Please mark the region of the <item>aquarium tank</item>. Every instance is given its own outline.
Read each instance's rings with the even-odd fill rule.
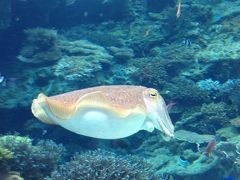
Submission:
[[[0,171],[0,180],[206,180],[240,180],[240,0],[0,0]]]

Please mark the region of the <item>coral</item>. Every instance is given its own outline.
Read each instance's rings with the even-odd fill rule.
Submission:
[[[215,24],[216,23],[220,21],[229,20],[229,18],[234,17],[235,17],[235,14],[239,14],[240,13],[239,9],[240,3],[237,1],[230,1],[227,3],[226,3],[223,1],[213,1],[213,2],[209,4],[213,4],[215,7],[216,8],[212,9],[213,16],[212,20]]]
[[[0,162],[2,162],[12,158],[13,157],[13,153],[7,149],[5,148],[0,147]]]
[[[175,132],[175,138],[181,141],[185,141],[191,143],[198,143],[196,144],[204,143],[208,142],[215,138],[213,135],[209,135],[205,134],[204,135],[189,131],[183,130],[179,130]]]
[[[56,168],[61,159],[62,154],[65,150],[63,146],[55,144],[53,141],[41,141],[34,145],[32,144],[32,140],[26,137],[17,136],[13,135],[8,135],[0,137],[0,146],[7,149],[13,153],[13,157],[7,161],[8,169],[15,170],[20,172],[24,178],[31,180],[32,179],[39,179],[39,180],[48,175]]]
[[[79,179],[83,179],[87,180],[96,179],[104,179],[108,180],[113,179],[156,179],[154,175],[154,171],[152,170],[150,165],[143,160],[131,155],[126,156],[122,156],[109,152],[101,150],[96,150],[75,155],[70,162],[68,162],[61,166],[57,170],[52,173],[51,177],[45,178],[45,180],[58,180]]]
[[[237,117],[233,119],[230,121],[232,125],[236,127],[240,127],[240,116],[238,117]]]
[[[183,177],[185,176],[189,176],[193,177],[195,175],[199,176],[209,171],[215,167],[216,167],[219,161],[217,157],[215,156],[211,156],[211,158],[204,160],[202,160],[202,157],[198,157],[200,158],[190,163],[188,166],[184,167],[180,164],[176,166],[179,160],[178,161],[178,157],[171,158],[174,159],[165,167],[160,170],[170,174],[175,174]],[[192,153],[194,153],[193,151]]]
[[[215,33],[215,37],[211,38],[210,43],[208,43],[206,48],[198,52],[195,57],[201,61],[201,62],[208,63],[215,63],[219,61],[222,62],[233,61],[237,61],[240,57],[239,53],[240,51],[240,46],[238,42],[233,40],[235,38],[232,32],[224,32],[223,34],[217,35]]]
[[[179,73],[183,71],[188,69],[194,62],[194,59],[192,58],[197,50],[199,49],[199,46],[195,44],[191,44],[190,47],[187,46],[183,43],[176,42],[170,45],[166,45],[162,47],[159,47],[159,51],[160,50],[156,58],[160,58],[159,59],[166,69],[171,78],[179,75]]]
[[[240,166],[240,146],[239,141],[234,143],[233,142],[229,142],[223,141],[219,143],[218,142],[216,149],[216,153],[220,159],[221,166],[218,168],[222,175],[223,173],[229,175],[231,174],[232,175],[237,178],[240,176],[240,170],[239,172]]]
[[[238,112],[240,112],[240,98],[239,94],[240,90],[240,82],[239,80],[236,86],[229,94],[229,98],[231,102],[233,105],[234,106],[238,108]]]
[[[55,66],[55,70],[54,74],[57,76],[67,80],[71,80],[86,81],[95,76],[95,73],[101,70],[106,66],[110,65],[111,61],[113,57],[110,55],[108,53],[103,47],[96,45],[85,40],[80,40],[71,42],[66,41],[62,41],[60,45],[60,47],[65,55]]]
[[[214,81],[211,79],[207,79],[205,80],[201,80],[198,82],[197,83],[198,87],[203,90],[211,92],[211,93],[218,92],[222,93],[231,91],[236,85],[236,80],[234,80],[230,79],[223,83],[219,83],[221,82],[217,80],[215,81]]]
[[[121,63],[128,61],[128,60],[133,58],[134,57],[134,53],[132,49],[128,48],[119,48],[112,46],[110,47],[108,47],[108,49],[113,56]]]
[[[166,82],[168,78],[168,74],[167,74],[166,70],[160,61],[156,59],[149,59],[144,58],[140,59],[137,59],[139,60],[135,62],[139,64],[135,64],[136,68],[138,68],[132,75],[133,80],[137,82],[142,85],[144,85],[150,87],[156,87],[158,88],[163,87],[163,86]]]
[[[11,171],[4,173],[0,173],[0,179],[3,180],[24,180],[20,175],[20,173],[15,171]]]
[[[147,138],[142,144],[135,152],[139,154],[144,157],[148,157],[148,162],[153,165],[153,167],[157,170],[156,174],[170,174],[174,176],[180,176],[179,179],[183,178],[187,176],[193,177],[197,177],[205,174],[216,167],[219,161],[218,157],[213,154],[208,158],[204,158],[200,148],[198,149],[196,143],[201,142],[201,143],[211,138],[211,136],[199,135],[194,133],[193,134],[197,136],[192,139],[192,142],[190,137],[180,137],[183,139],[194,143],[185,142],[181,140],[179,141],[177,138],[172,140],[171,143],[166,143],[157,135],[152,136]],[[205,137],[205,140],[201,141],[201,137]],[[184,163],[181,162],[184,156]],[[185,136],[186,134],[181,133]],[[192,133],[189,133],[190,136]]]
[[[80,29],[75,28],[69,29],[71,30],[67,33],[77,33],[75,36],[79,37],[74,39],[86,39],[93,43],[97,44],[104,47],[114,46],[116,47],[120,47],[124,45],[124,38],[126,35],[120,30],[122,30],[122,26],[118,27],[119,26],[113,26],[113,22],[110,22],[106,23],[106,25],[108,27],[103,27],[103,30],[98,31],[98,30],[93,31],[89,31],[89,27],[78,27]],[[84,30],[82,29],[84,28]]]
[[[218,128],[222,126],[228,122],[234,114],[234,109],[225,103],[223,102],[219,102],[221,103],[217,103],[203,104],[201,108],[201,112],[203,115],[202,120],[200,120],[209,126],[207,127],[211,126],[215,126],[213,127]]]
[[[13,157],[13,152],[12,152],[7,149],[0,146],[0,169],[5,169],[6,167],[6,165],[7,161]]]
[[[134,66],[129,65],[127,68],[125,65],[122,65],[118,64],[120,65],[116,65],[110,70],[112,70],[113,76],[112,75],[109,79],[109,84],[128,84],[130,85],[135,84],[133,83],[131,78],[134,73],[139,69]]]
[[[171,83],[167,83],[165,87],[165,90],[169,93],[165,94],[167,95],[169,99],[173,100],[183,105],[191,105],[191,106],[200,104],[204,102],[208,102],[209,98],[209,96],[208,92],[201,90],[192,80],[184,78],[174,78]]]
[[[216,131],[229,123],[230,119],[236,117],[237,112],[235,107],[228,104],[222,101],[223,102],[213,102],[208,104],[204,102],[201,106],[197,106],[188,110],[182,114],[181,121],[179,121],[175,124],[179,127],[186,128],[193,131],[197,132],[201,134],[212,134],[216,132]]]
[[[31,29],[28,29],[24,31],[25,35],[26,35],[26,39],[18,57],[19,60],[24,62],[31,63],[44,63],[53,62],[59,60],[61,57],[61,51],[57,45],[57,32],[54,30],[47,29],[41,28],[35,28]]]

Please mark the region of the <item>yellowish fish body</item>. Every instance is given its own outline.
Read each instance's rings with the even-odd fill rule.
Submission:
[[[55,124],[59,125],[73,132],[86,136],[104,139],[116,139],[126,137],[136,133],[141,130],[145,130],[152,132],[156,128],[160,130],[169,137],[173,137],[174,129],[167,111],[166,106],[164,101],[157,91],[153,89],[140,86],[100,86],[71,92],[55,96],[50,97],[40,94],[37,99],[34,99],[32,105],[32,111],[35,117],[36,117],[44,123]]]

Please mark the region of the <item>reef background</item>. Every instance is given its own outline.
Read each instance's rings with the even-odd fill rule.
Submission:
[[[28,179],[52,179],[67,178],[76,179],[80,177],[93,179],[97,176],[90,169],[95,169],[102,177],[111,179],[128,178],[142,179],[167,178],[177,179],[196,180],[204,178],[214,180],[233,177],[237,180],[240,176],[240,44],[240,0],[182,0],[181,16],[176,19],[177,1],[169,0],[11,0],[0,0],[0,71],[7,79],[6,87],[0,84],[0,116],[1,120],[0,133],[0,168],[4,178],[8,176],[10,171],[17,171],[21,174],[10,174]],[[51,95],[87,87],[113,84],[141,85],[158,89],[167,103],[176,103],[170,114],[176,129],[176,138],[167,143],[163,140],[158,132],[151,133],[141,132],[128,138],[111,141],[94,139],[74,134],[62,128],[42,124],[33,117],[30,110],[31,101],[41,92]],[[210,157],[201,160],[204,147],[216,136],[217,144]],[[89,159],[91,164],[84,164],[85,159]],[[98,168],[94,166],[93,161],[99,162]],[[106,171],[111,164],[111,174]],[[59,149],[55,153],[51,154],[53,149]],[[67,174],[70,169],[75,173]],[[121,158],[120,164],[114,164]],[[131,167],[127,163],[137,164]],[[54,158],[48,158],[50,153]],[[82,174],[76,173],[81,169]],[[126,172],[117,176],[121,172]]]

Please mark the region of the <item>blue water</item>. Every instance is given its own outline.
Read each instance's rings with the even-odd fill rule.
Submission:
[[[28,180],[123,179],[208,180],[240,180],[240,47],[239,40],[240,0],[222,0],[216,1],[202,0],[50,0],[0,0],[0,117],[1,121],[0,132],[0,180],[16,177]],[[34,98],[38,104],[35,110],[31,109]],[[37,98],[40,92],[51,98]],[[52,96],[70,92],[70,96]],[[88,113],[80,117],[81,108]],[[76,120],[71,126],[69,120]],[[80,92],[71,94],[76,89]]]

